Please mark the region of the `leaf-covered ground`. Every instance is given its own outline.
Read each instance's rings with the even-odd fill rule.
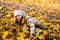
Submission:
[[[42,0],[44,1],[40,0],[39,1],[35,0],[37,1],[31,0],[27,1],[29,0],[19,0],[21,1],[17,0],[13,1],[15,0],[1,0],[0,3],[0,40],[43,40],[41,39],[45,40],[48,40],[49,37],[52,37],[56,39],[56,40],[60,40],[60,1],[58,0],[54,1],[54,0],[47,1],[49,0]],[[40,21],[47,29],[48,30],[44,30],[37,28],[36,29],[36,37],[32,38],[33,39],[29,38],[32,36],[29,34],[29,26],[28,28],[25,23],[24,25],[19,25],[15,24],[15,20],[13,15],[13,11],[17,8],[21,8],[19,9],[26,12],[25,13],[31,17],[32,18],[34,18]]]

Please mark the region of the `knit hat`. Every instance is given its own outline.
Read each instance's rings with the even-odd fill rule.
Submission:
[[[23,14],[24,16],[23,11],[19,10],[15,10],[14,13],[14,17],[18,15],[22,15],[23,17]]]

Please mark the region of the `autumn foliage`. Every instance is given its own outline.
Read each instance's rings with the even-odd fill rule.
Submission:
[[[60,0],[0,0],[0,40],[3,40],[1,39],[6,40],[48,40],[49,37],[52,37],[56,39],[56,40],[60,40]],[[17,8],[18,8],[23,11],[29,16],[32,18],[34,18],[40,21],[45,27],[46,29],[47,27],[47,30],[43,30],[38,28],[36,28],[36,37],[31,38],[29,38],[33,35],[29,34],[29,28],[26,24],[22,25],[19,25],[15,24],[15,19],[14,18],[13,11]]]

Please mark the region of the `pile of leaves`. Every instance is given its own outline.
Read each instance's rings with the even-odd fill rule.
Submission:
[[[39,5],[42,1],[41,2],[40,1],[37,1],[33,3],[33,2],[31,4],[28,2],[28,3],[25,3],[24,1],[15,1],[17,4],[16,4],[13,2],[12,4],[11,2],[8,2],[8,0],[5,0],[4,2],[0,2],[0,40],[4,39],[3,40],[48,40],[48,38],[52,37],[55,38],[56,40],[60,40],[60,12],[58,8],[55,9],[54,7],[52,6],[52,8],[51,7],[46,7],[47,5]],[[24,11],[28,16],[30,16],[31,18],[34,18],[38,20],[45,26],[45,28],[47,28],[47,30],[42,30],[42,29],[36,28],[36,37],[30,38],[33,35],[29,34],[29,27],[25,24],[24,25],[17,25],[17,24],[15,24],[15,19],[14,19],[13,11],[15,10],[15,8],[20,8],[20,10]],[[5,3],[7,1],[8,3]],[[37,4],[34,4],[34,3],[37,3]],[[52,3],[51,5],[53,5]],[[28,1],[28,0],[27,1]],[[40,2],[40,3],[39,3]],[[48,4],[48,3],[47,3]],[[21,5],[20,4],[21,4]],[[52,9],[53,8],[53,9]]]

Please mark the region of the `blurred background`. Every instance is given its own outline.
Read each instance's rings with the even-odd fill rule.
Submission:
[[[49,38],[54,38],[56,40],[60,40],[60,0],[0,0],[0,40],[45,40],[49,40]],[[30,39],[29,34],[30,36],[28,29],[29,31],[29,29],[25,23],[22,27],[22,25],[20,26],[16,24],[15,25],[15,21],[14,17],[13,12],[16,8],[18,8],[23,11],[29,16],[32,18],[34,18],[40,21],[47,29],[48,30],[44,30],[37,28],[36,29],[36,37],[35,37],[31,39]],[[23,30],[22,31],[22,32],[19,31]]]

